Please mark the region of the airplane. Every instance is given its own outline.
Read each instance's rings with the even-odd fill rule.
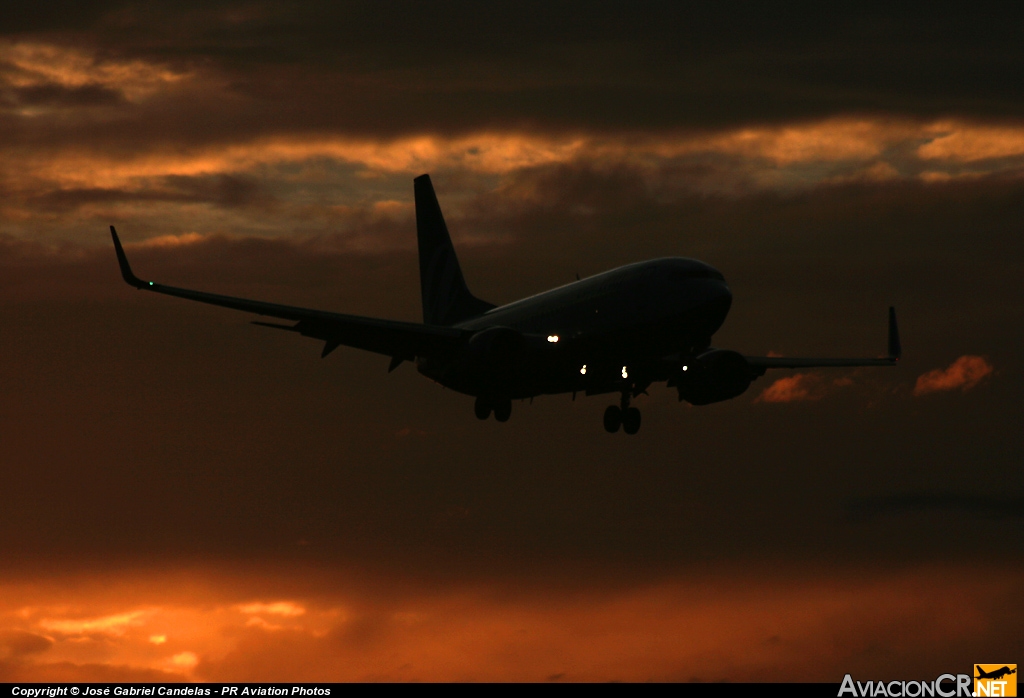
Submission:
[[[1009,675],[1016,673],[1016,669],[1010,669],[1009,666],[1004,666],[991,672],[987,672],[982,669],[980,665],[975,665],[979,675],[974,678],[981,679],[990,679],[997,680]]]
[[[254,313],[294,324],[256,321],[252,324],[289,331],[324,342],[321,358],[342,345],[390,356],[389,373],[406,361],[413,362],[420,373],[447,388],[474,397],[476,418],[508,421],[513,401],[555,394],[619,394],[620,400],[606,409],[602,425],[607,432],[638,433],[642,414],[630,403],[656,382],[677,389],[679,401],[701,406],[737,397],[769,369],[896,365],[902,355],[894,308],[889,307],[888,354],[879,358],[802,358],[751,356],[711,346],[711,337],[723,324],[733,299],[722,273],[705,263],[687,258],[663,258],[630,264],[501,306],[477,298],[468,290],[429,175],[424,174],[413,180],[423,315],[422,323],[363,317],[275,304],[184,289],[139,279],[132,271],[114,226],[109,227],[123,279],[134,288]]]

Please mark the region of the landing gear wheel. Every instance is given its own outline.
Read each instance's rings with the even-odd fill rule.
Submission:
[[[477,397],[475,402],[474,409],[476,417],[481,420],[486,420],[491,415],[492,407],[490,401],[482,397]]]
[[[605,410],[603,422],[605,430],[610,433],[614,433],[619,430],[623,420],[623,414],[621,409],[615,405],[611,405]]]
[[[631,435],[637,433],[641,424],[641,414],[639,410],[633,406],[623,411],[622,416],[622,423],[624,432]]]
[[[511,399],[502,399],[496,401],[494,407],[494,413],[495,419],[499,422],[507,422],[510,417],[512,408]]]

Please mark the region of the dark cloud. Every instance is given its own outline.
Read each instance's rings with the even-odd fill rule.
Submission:
[[[119,92],[100,85],[86,85],[69,88],[58,84],[43,84],[0,91],[0,102],[8,107],[82,107],[118,105],[123,102],[123,95]]]
[[[41,193],[28,203],[34,208],[47,211],[62,210],[74,210],[85,205],[131,202],[170,202],[182,204],[195,203],[209,203],[220,207],[233,208],[244,206],[259,207],[273,204],[274,197],[257,182],[246,176],[218,175],[203,177],[168,175],[133,189],[89,188],[63,189]]]
[[[47,651],[53,644],[53,640],[47,637],[26,631],[14,630],[0,630],[0,659],[36,654]]]
[[[850,516],[856,518],[908,515],[927,513],[938,514],[957,514],[965,516],[974,516],[999,520],[1024,518],[1024,497],[1006,496],[995,494],[942,492],[908,492],[854,501],[848,505]],[[998,493],[1006,489],[1000,482],[991,482],[989,489]]]
[[[844,10],[827,6],[784,11],[760,5],[653,3],[629,10],[618,4],[472,3],[312,3],[232,2],[209,5],[162,3],[98,5],[74,30],[47,12],[7,31],[12,39],[43,37],[58,43],[92,47],[103,60],[138,58],[207,74],[218,87],[212,95],[156,104],[145,116],[147,137],[229,137],[271,131],[328,130],[363,134],[446,133],[493,128],[527,128],[552,131],[717,129],[727,125],[813,119],[838,113],[894,113],[926,118],[955,115],[987,119],[1019,119],[1024,115],[1017,85],[1024,81],[1020,25],[995,11],[922,13],[887,8]]]

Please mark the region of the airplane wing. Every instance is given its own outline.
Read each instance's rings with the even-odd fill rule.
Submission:
[[[767,369],[774,368],[846,367],[869,366],[889,366],[896,365],[901,356],[901,347],[894,307],[889,307],[888,341],[888,355],[884,357],[872,358],[810,358],[788,357],[744,357],[758,375],[762,375]]]
[[[325,341],[322,357],[341,345],[367,350],[393,357],[390,371],[404,360],[413,360],[418,356],[444,355],[457,351],[467,339],[467,332],[453,328],[341,314],[263,302],[168,286],[150,281],[144,281],[135,276],[131,269],[115,229],[113,225],[110,228],[122,276],[127,283],[135,288],[296,322],[292,325],[258,322],[253,324],[291,331]]]

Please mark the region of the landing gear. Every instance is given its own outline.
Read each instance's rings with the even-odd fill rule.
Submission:
[[[617,432],[622,424],[622,417],[623,417],[621,409],[615,405],[611,405],[606,410],[604,414],[604,427],[607,432],[612,433]]]
[[[475,401],[474,409],[476,417],[480,420],[487,420],[493,409],[491,402],[482,397],[477,397]]]
[[[623,431],[627,434],[632,435],[638,433],[641,423],[641,414],[639,410],[633,406],[623,411],[622,416]]]
[[[506,398],[495,401],[494,410],[494,417],[499,422],[507,422],[510,417],[512,408],[511,400]]]
[[[626,434],[632,435],[638,433],[641,423],[641,414],[637,408],[629,406],[630,396],[629,392],[623,392],[620,406],[612,405],[605,410],[603,423],[605,430],[610,433],[616,433],[621,427]]]
[[[495,419],[499,422],[507,422],[510,417],[512,408],[511,399],[505,398],[492,399],[481,396],[476,398],[474,409],[476,417],[481,420],[487,420],[493,411]]]

